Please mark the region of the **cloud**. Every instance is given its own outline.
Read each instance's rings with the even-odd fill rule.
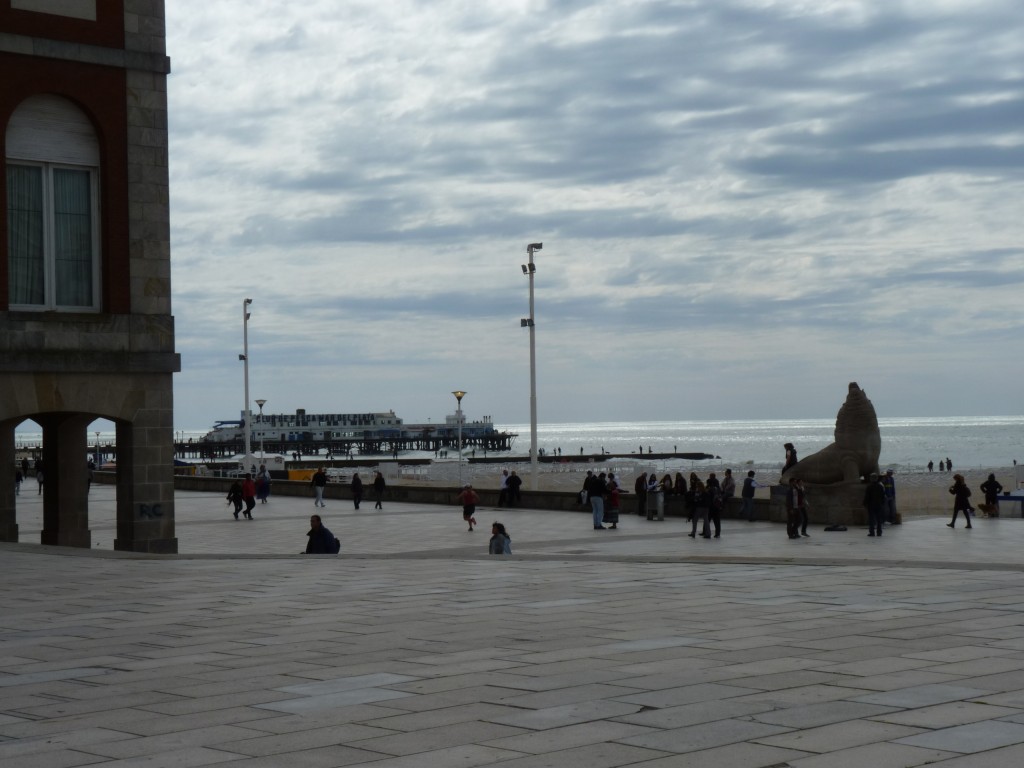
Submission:
[[[474,407],[510,423],[525,421],[522,387],[528,283],[519,272],[526,243],[542,241],[535,286],[543,417],[550,420],[748,415],[832,415],[835,397],[810,391],[876,375],[894,402],[939,413],[1020,410],[1011,386],[1024,364],[1007,363],[1004,388],[988,381],[975,398],[948,377],[951,344],[963,369],[981,369],[1020,334],[1022,148],[1024,19],[1014,3],[735,0],[631,3],[458,0],[281,4],[183,1],[168,6],[174,304],[184,370],[177,380],[180,426],[206,423],[239,399],[231,384],[211,391],[207,382],[237,380],[238,300],[253,295],[253,375],[275,403],[319,402],[322,410],[349,410],[348,402],[382,400],[366,407],[439,415],[452,377],[474,392]],[[924,380],[926,397],[908,394]]]

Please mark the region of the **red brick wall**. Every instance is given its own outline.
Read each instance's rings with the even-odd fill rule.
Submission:
[[[78,105],[93,123],[100,147],[100,231],[102,312],[125,313],[130,312],[127,137],[126,74],[118,69],[0,52],[0,70],[3,74],[3,86],[0,90],[0,147],[5,146],[6,126],[15,109],[24,99],[36,94],[54,94],[66,97]],[[6,214],[0,217],[0,311],[8,309]],[[5,153],[0,151],[0,212],[6,211]],[[5,27],[0,14],[0,28]]]
[[[96,21],[91,21],[29,11],[12,9],[10,0],[0,0],[0,30],[11,33],[56,40],[118,48],[124,48],[124,13],[123,0],[96,0]]]

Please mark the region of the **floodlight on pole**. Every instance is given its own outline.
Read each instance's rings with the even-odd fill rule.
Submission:
[[[529,317],[521,319],[521,327],[529,328],[530,360],[530,408],[531,430],[530,458],[531,464],[531,490],[537,490],[538,476],[537,419],[536,390],[536,363],[535,340],[534,301],[534,280],[536,269],[533,259],[535,252],[542,249],[544,243],[532,243],[527,246],[528,260],[527,264],[521,265],[523,274],[527,276],[529,281]]]
[[[247,325],[251,315],[248,309],[252,302],[252,298],[244,298],[243,303],[243,353],[238,358],[243,361],[244,377],[244,405],[243,409],[244,429],[244,439],[242,463],[242,469],[246,471],[246,464],[249,460],[251,440],[251,416],[249,392],[249,366]]]
[[[261,424],[260,441],[260,448],[261,452],[260,459],[262,465],[264,462],[264,435],[265,429],[263,425],[263,407],[267,401],[266,399],[257,399],[255,401],[259,409],[259,416]]]
[[[452,392],[457,401],[457,409],[456,413],[457,425],[458,472],[459,487],[462,488],[462,463],[463,459],[462,452],[462,423],[463,421],[461,407],[461,401],[467,392],[461,390],[457,390]]]

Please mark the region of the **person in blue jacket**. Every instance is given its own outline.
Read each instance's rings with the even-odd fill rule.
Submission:
[[[495,521],[492,525],[492,536],[489,542],[489,554],[496,555],[511,555],[511,539],[504,525]]]

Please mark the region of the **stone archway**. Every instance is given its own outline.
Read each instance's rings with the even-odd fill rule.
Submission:
[[[117,484],[117,534],[113,548],[120,550],[161,553],[177,552],[174,522],[172,396],[170,374],[142,374],[29,373],[0,376],[0,462],[13,469],[15,452],[14,429],[27,418],[39,424],[43,433],[43,464],[44,468],[42,544],[81,547],[91,547],[88,514],[88,476],[85,468],[88,452],[88,427],[97,417],[115,422],[118,459]],[[13,471],[0,474],[0,541],[19,541]]]

